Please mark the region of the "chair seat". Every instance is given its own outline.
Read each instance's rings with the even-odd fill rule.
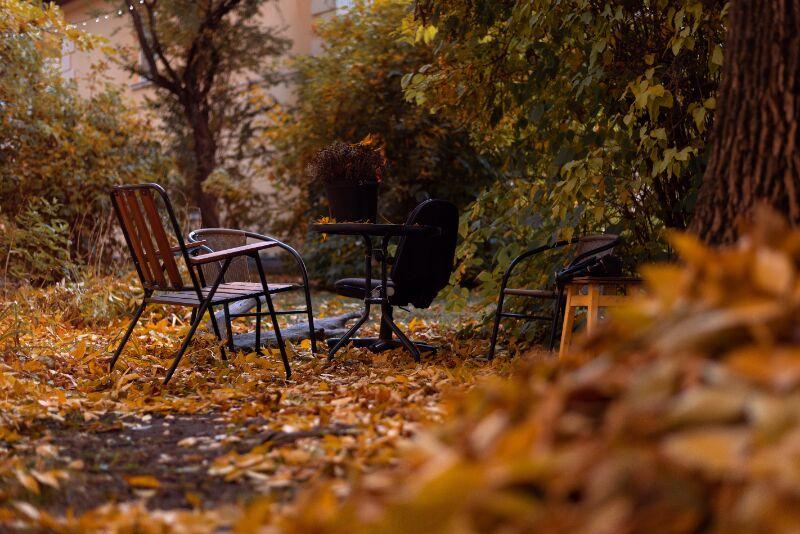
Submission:
[[[538,298],[554,299],[558,296],[556,291],[551,290],[533,289],[520,289],[506,288],[504,292],[507,295],[511,295],[527,297]]]
[[[263,294],[263,289],[261,283],[243,282],[220,283],[211,303],[218,303],[231,302],[248,298],[256,297]],[[194,288],[177,291],[156,291],[147,301],[157,303],[190,306],[200,306],[200,301]],[[270,294],[278,293],[292,290],[301,287],[295,284],[268,284]],[[204,287],[202,291],[204,296],[208,295],[211,287]]]
[[[343,296],[362,299],[365,297],[366,278],[347,278],[336,281],[334,285],[336,293]],[[387,295],[391,296],[395,294],[393,281],[389,278],[388,282]],[[372,291],[381,286],[381,279],[372,279],[371,283]]]

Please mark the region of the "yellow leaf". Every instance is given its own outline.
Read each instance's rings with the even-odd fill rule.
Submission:
[[[646,265],[639,268],[640,272],[646,281],[649,292],[660,299],[670,302],[680,296],[682,286],[685,277],[683,269],[676,265],[660,264],[658,265]]]
[[[662,444],[662,451],[671,460],[686,467],[700,469],[704,471],[717,474],[723,472],[732,474],[745,468],[746,452],[749,441],[748,433],[745,429],[717,427],[705,428],[683,432],[668,437]]]
[[[35,478],[21,470],[16,470],[15,472],[16,476],[19,481],[26,489],[35,494],[38,495],[40,494],[40,488],[39,484]]]
[[[149,475],[137,475],[135,476],[126,476],[125,479],[128,484],[133,487],[138,488],[150,488],[155,489],[160,487],[160,483],[156,477]]]
[[[763,248],[758,250],[755,260],[753,276],[757,287],[769,293],[777,296],[787,294],[793,286],[795,274],[792,262],[786,254],[770,249]]]
[[[724,55],[722,49],[720,45],[716,45],[712,52],[711,63],[715,65],[721,66],[724,61]]]
[[[81,340],[76,346],[73,355],[78,360],[82,359],[85,354],[86,350],[86,342],[85,340]]]
[[[58,480],[52,471],[48,472],[40,472],[35,470],[31,470],[31,475],[36,478],[39,483],[49,486],[56,489],[60,488]]]
[[[700,264],[704,263],[709,254],[708,250],[700,241],[697,237],[692,234],[680,232],[668,232],[669,241],[683,259],[692,264]]]

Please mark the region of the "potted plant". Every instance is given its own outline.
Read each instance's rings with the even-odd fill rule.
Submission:
[[[350,144],[337,141],[320,150],[312,159],[308,167],[309,175],[315,182],[325,184],[331,218],[338,221],[357,222],[375,222],[377,218],[377,203],[378,187],[386,165],[385,159],[380,148],[370,137],[359,143]]]

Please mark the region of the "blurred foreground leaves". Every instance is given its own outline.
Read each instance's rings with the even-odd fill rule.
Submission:
[[[297,532],[490,532],[692,532],[700,530],[731,532],[794,532],[800,524],[800,284],[800,234],[769,213],[761,213],[757,226],[732,249],[709,250],[689,235],[674,235],[671,239],[686,263],[645,269],[652,295],[629,309],[561,367],[553,380],[554,364],[528,359],[510,379],[489,379],[453,404],[453,417],[446,427],[421,438],[396,471],[367,476],[358,489],[340,508],[323,487],[297,505],[298,513],[279,522],[282,530]]]

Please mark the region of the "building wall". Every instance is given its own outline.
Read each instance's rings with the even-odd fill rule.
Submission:
[[[314,30],[315,24],[326,17],[334,16],[337,10],[348,7],[352,2],[345,0],[277,0],[266,3],[261,16],[264,24],[281,29],[292,42],[291,55],[304,55],[317,53],[321,48],[321,43]],[[142,105],[145,97],[152,94],[153,88],[149,82],[126,71],[108,59],[104,50],[77,51],[65,47],[62,58],[62,72],[65,77],[76,80],[79,92],[89,97],[93,90],[93,78],[98,79],[96,66],[104,64],[102,79],[110,81],[126,90],[129,105]],[[68,22],[76,25],[80,29],[104,37],[110,46],[138,47],[129,16],[121,10],[109,10],[109,0],[67,0],[61,2],[61,7]],[[294,98],[292,86],[282,85],[272,88],[272,95],[283,104],[291,104]],[[269,192],[273,185],[265,179],[256,181],[254,185],[260,191]]]
[[[292,42],[291,54],[313,54],[321,48],[314,30],[315,21],[335,13],[337,7],[345,7],[352,2],[332,0],[277,0],[265,4],[262,15],[263,24],[281,29]],[[62,71],[65,77],[75,80],[81,93],[87,96],[92,93],[92,79],[98,79],[97,66],[105,63],[103,78],[126,88],[133,103],[141,103],[144,96],[153,91],[149,83],[127,72],[107,58],[103,50],[77,51],[66,45],[62,56]],[[76,25],[80,29],[106,38],[110,46],[136,46],[136,39],[127,14],[120,10],[110,9],[108,0],[68,0],[61,2],[61,7],[68,22]],[[280,101],[292,100],[292,92],[290,87],[279,87],[273,92]]]

